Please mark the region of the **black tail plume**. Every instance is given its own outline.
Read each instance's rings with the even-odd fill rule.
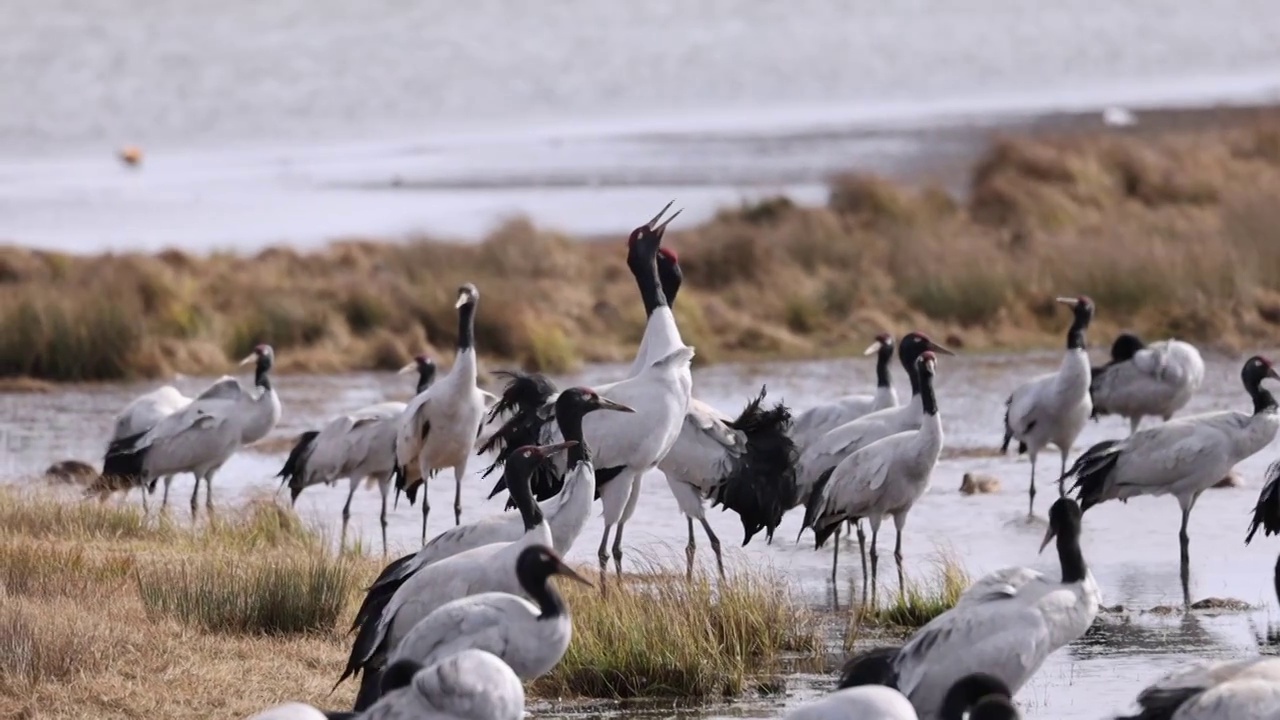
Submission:
[[[830,528],[822,529],[815,526],[823,504],[823,493],[834,471],[834,466],[821,473],[815,482],[805,506],[805,512],[800,534],[806,529],[813,528],[817,540],[816,547],[820,547],[827,537],[839,523],[833,523]],[[798,542],[801,535],[797,535]]]
[[[299,435],[283,466],[275,477],[281,478],[281,486],[289,485],[291,491],[291,500],[295,500],[304,487],[303,482],[306,470],[306,463],[319,431],[309,430]]]
[[[867,685],[880,685],[896,689],[897,675],[892,663],[901,649],[901,646],[886,646],[872,649],[849,658],[842,667],[838,689]]]
[[[712,506],[720,505],[739,514],[744,530],[744,546],[763,528],[770,541],[786,510],[793,506],[797,494],[795,465],[798,453],[789,433],[791,428],[791,412],[785,405],[779,403],[767,410],[762,407],[768,388],[762,387],[759,395],[748,403],[736,419],[728,423],[730,427],[743,433],[746,439],[746,450],[742,456],[735,459],[728,475],[719,482],[712,493]]]
[[[373,705],[382,695],[382,681],[384,674],[381,668],[369,667],[365,668],[360,680],[360,684],[352,710],[356,713],[361,713]]]
[[[1104,495],[1108,478],[1124,448],[1123,440],[1107,440],[1098,443],[1091,447],[1077,459],[1064,476],[1063,480],[1074,477],[1076,482],[1071,486],[1071,491],[1077,491],[1077,497],[1081,504],[1081,510],[1085,511],[1106,499]]]
[[[144,475],[144,465],[150,446],[138,448],[137,444],[146,433],[146,431],[113,441],[109,444],[100,477],[88,488],[86,492],[96,492],[130,488],[142,484]]]
[[[1142,710],[1136,715],[1119,717],[1115,720],[1170,720],[1178,709],[1205,690],[1203,686],[1197,686],[1188,687],[1150,688],[1144,691],[1139,695],[1138,702]]]
[[[497,429],[480,449],[480,453],[492,451],[496,453],[494,462],[484,470],[483,477],[489,477],[503,465],[511,452],[520,447],[541,444],[545,426],[554,421],[554,414],[548,406],[549,399],[556,391],[554,384],[541,374],[503,373],[511,378],[498,401],[491,410],[490,420],[505,412],[510,415],[509,420]],[[555,495],[563,484],[558,472],[543,470],[536,471],[530,481],[536,499],[540,501]],[[506,489],[505,477],[500,477],[489,496],[493,497]]]
[[[1005,406],[1006,408],[1004,416],[1004,432],[1003,441],[1000,450],[1001,454],[1006,454],[1011,441],[1013,437],[1013,433],[1010,422],[1010,408],[1012,401],[1012,394],[1006,401]]]
[[[1250,543],[1258,529],[1262,528],[1265,536],[1280,534],[1280,460],[1270,465],[1266,474],[1266,481],[1253,511],[1253,515],[1245,541],[1246,545]]]

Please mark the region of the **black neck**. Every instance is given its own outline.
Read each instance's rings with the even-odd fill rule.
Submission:
[[[1274,581],[1277,599],[1280,600],[1280,557],[1278,557],[1276,566],[1275,568]]]
[[[527,469],[519,471],[526,475],[517,479],[513,483],[509,477],[507,484],[513,501],[521,515],[526,532],[531,531],[543,522],[543,515],[540,507],[535,500],[531,490]]]
[[[674,304],[679,290],[682,283],[682,279],[680,271],[676,269],[672,269],[668,272],[668,276],[662,278],[661,286],[668,305],[669,307],[674,308]]]
[[[891,382],[889,372],[890,363],[893,355],[893,347],[882,347],[878,354],[876,369],[877,383],[877,388],[886,388],[891,386]]]
[[[1274,396],[1260,385],[1256,385],[1249,390],[1254,403],[1254,414],[1262,413],[1277,407],[1277,402]]]
[[[459,320],[457,346],[457,350],[460,352],[470,349],[474,346],[474,321],[476,306],[475,302],[467,302],[458,309]]]
[[[434,368],[428,370],[420,371],[418,383],[416,389],[416,393],[420,394],[430,387],[433,381],[435,372]]]
[[[571,469],[584,462],[591,462],[590,453],[584,439],[582,426],[583,416],[581,412],[572,411],[565,413],[557,413],[557,419],[564,441],[576,441],[577,444],[567,449],[567,467]]]
[[[1002,698],[993,698],[984,701],[970,712],[968,720],[1017,720],[1018,716],[1017,711],[1009,700]]]
[[[1058,533],[1056,540],[1062,574],[1062,580],[1064,584],[1083,581],[1086,577],[1087,567],[1079,543],[1079,525],[1072,524]]]
[[[270,363],[261,361],[257,364],[255,376],[255,384],[267,391],[271,391],[271,383],[269,377]]]
[[[921,390],[919,377],[914,366],[914,357],[910,363],[905,365],[904,370],[908,376],[913,396],[920,394]]]
[[[545,620],[557,618],[566,614],[567,608],[562,598],[550,581],[549,576],[538,573],[541,577],[534,576],[526,578],[520,578],[522,585],[528,595],[537,604],[541,611],[538,620]]]
[[[646,316],[651,316],[656,309],[667,305],[667,301],[659,282],[655,254],[634,250],[629,253],[628,264],[636,280],[645,308]]]
[[[1082,317],[1075,317],[1067,335],[1067,342],[1066,346],[1068,350],[1082,350],[1086,348],[1085,339],[1085,332],[1089,323],[1087,319]]]
[[[920,389],[920,394],[924,413],[927,417],[938,414],[938,408],[933,386],[933,377],[930,375],[926,375],[919,381]]]

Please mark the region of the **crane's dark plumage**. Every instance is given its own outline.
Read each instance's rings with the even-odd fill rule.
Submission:
[[[310,430],[300,434],[281,469],[275,477],[281,478],[281,484],[290,486],[291,492],[291,499],[295,501],[303,488],[302,482],[306,472],[306,463],[315,440],[320,431]]]
[[[1105,489],[1108,475],[1114,468],[1120,457],[1122,440],[1106,440],[1096,444],[1083,453],[1069,469],[1064,477],[1075,477],[1076,481],[1070,490],[1078,490],[1077,496],[1081,503],[1082,511],[1086,511],[1093,506],[1103,501],[1102,494]]]
[[[763,528],[769,541],[783,516],[794,503],[797,492],[795,464],[797,450],[790,437],[791,413],[781,402],[766,410],[763,406],[767,390],[762,386],[760,394],[746,406],[736,419],[725,424],[746,436],[746,450],[712,493],[712,508],[718,505],[738,513],[744,529],[744,546]]]
[[[1250,543],[1259,528],[1263,529],[1265,536],[1280,534],[1280,461],[1271,464],[1266,473],[1266,483],[1259,496],[1258,501],[1253,511],[1253,517],[1245,541],[1246,545]]]
[[[897,675],[893,666],[893,662],[902,646],[885,646],[872,649],[849,658],[842,667],[838,689],[842,689],[865,685],[880,685],[896,689]]]

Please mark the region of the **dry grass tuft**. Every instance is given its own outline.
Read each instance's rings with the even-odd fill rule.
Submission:
[[[312,554],[301,557],[289,556],[247,565],[216,560],[182,564],[137,572],[137,588],[143,606],[152,619],[165,615],[208,632],[274,635],[333,632],[350,596],[358,590],[360,578],[348,562],[321,554]]]
[[[930,575],[923,583],[907,579],[905,592],[900,593],[884,588],[879,589],[879,597],[890,599],[887,605],[857,605],[850,611],[845,636],[845,648],[850,649],[865,630],[909,631],[922,627],[938,616],[954,607],[959,598],[972,583],[960,560],[951,552],[942,552],[934,560]]]
[[[0,695],[19,695],[27,693],[34,686],[67,682],[82,674],[93,671],[101,666],[100,641],[97,633],[86,625],[63,619],[58,622],[47,622],[42,611],[22,604],[7,603],[0,611]]]
[[[68,502],[51,495],[6,490],[0,493],[0,536],[21,536],[40,539],[75,540],[87,541],[100,540],[164,540],[173,537],[173,528],[165,524],[149,523],[140,507],[111,505],[94,502]]]
[[[565,657],[552,673],[534,682],[533,691],[541,696],[612,698],[655,697],[708,698],[740,695],[761,679],[778,671],[781,660],[792,654],[812,656],[821,652],[823,639],[816,617],[792,597],[784,579],[770,571],[737,571],[721,585],[701,576],[690,583],[661,566],[651,565],[603,598],[598,590],[566,586],[565,592],[574,617],[574,638]]]

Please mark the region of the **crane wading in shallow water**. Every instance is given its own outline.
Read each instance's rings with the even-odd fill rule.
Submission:
[[[112,485],[129,485],[148,486],[148,491],[154,491],[156,482],[163,477],[167,481],[177,474],[190,471],[195,477],[191,505],[193,520],[197,514],[200,478],[205,480],[207,511],[213,510],[211,478],[240,447],[265,437],[280,419],[281,404],[268,376],[274,362],[274,351],[269,345],[259,345],[240,364],[256,363],[255,384],[259,390],[256,394],[243,388],[235,378],[227,376],[217,381],[183,408],[169,415],[147,431],[112,442],[104,459],[103,481]]]
[[[1085,334],[1094,314],[1094,304],[1087,296],[1075,298],[1057,297],[1057,302],[1072,306],[1073,321],[1067,333],[1066,352],[1057,372],[1038,376],[1015,389],[1006,402],[1005,429],[1001,452],[1007,452],[1011,440],[1018,440],[1018,453],[1028,453],[1031,465],[1028,516],[1034,515],[1035,478],[1038,455],[1048,444],[1058,447],[1061,457],[1060,477],[1065,474],[1069,451],[1093,411],[1090,396],[1091,365],[1087,354]],[[1061,479],[1058,492],[1062,493]]]
[[[1076,479],[1072,489],[1076,491],[1085,511],[1102,502],[1114,499],[1124,500],[1141,495],[1174,495],[1182,509],[1179,535],[1181,576],[1184,604],[1190,606],[1188,524],[1190,513],[1202,492],[1220,481],[1236,464],[1262,450],[1275,439],[1280,424],[1275,397],[1260,385],[1265,379],[1280,379],[1271,361],[1256,355],[1245,363],[1241,372],[1241,380],[1253,403],[1253,412],[1224,411],[1175,419],[1158,426],[1141,430],[1123,440],[1109,440],[1098,443],[1081,455],[1064,477]]]
[[[411,504],[415,501],[418,489],[422,488],[422,527],[421,540],[425,544],[430,505],[426,485],[428,479],[442,469],[452,468],[455,481],[455,525],[461,525],[461,487],[469,458],[483,421],[485,408],[484,395],[477,385],[477,360],[474,339],[474,320],[480,294],[475,285],[468,283],[459,288],[455,304],[459,321],[455,361],[448,373],[425,391],[414,397],[403,411],[395,444],[396,463],[395,478],[397,491],[404,490]]]
[[[807,506],[801,532],[806,528],[814,529],[817,547],[821,547],[829,536],[834,532],[832,578],[834,584],[837,573],[839,530],[844,521],[868,518],[872,530],[870,580],[873,602],[876,590],[878,556],[877,549],[878,531],[885,515],[893,515],[896,536],[894,548],[900,595],[905,593],[902,548],[902,531],[911,508],[928,489],[932,472],[943,446],[942,424],[934,391],[937,359],[933,352],[926,351],[915,361],[924,416],[920,429],[897,433],[868,444],[849,455],[818,481]],[[863,593],[865,598],[867,572],[863,564]],[[859,532],[861,556],[866,557]]]
[[[381,499],[380,521],[384,557],[387,552],[387,498],[395,465],[395,441],[406,402],[383,402],[364,407],[352,413],[335,418],[318,431],[311,430],[301,434],[277,475],[290,488],[291,504],[295,504],[300,493],[307,487],[318,484],[332,484],[343,477],[349,480],[349,489],[342,511],[342,526],[340,547],[344,547],[349,523],[352,499],[360,484],[367,478],[379,488]],[[436,365],[428,355],[420,355],[398,372],[402,374],[417,372],[418,378],[415,393],[420,395],[429,388],[436,374]]]
[[[1113,343],[1110,362],[1100,367],[1093,367],[1090,389],[1094,418],[1114,413],[1130,420],[1130,433],[1136,432],[1144,416],[1155,416],[1167,421],[1188,403],[1203,382],[1205,367],[1199,351],[1188,343],[1171,339],[1147,345],[1134,333],[1121,333]]]

